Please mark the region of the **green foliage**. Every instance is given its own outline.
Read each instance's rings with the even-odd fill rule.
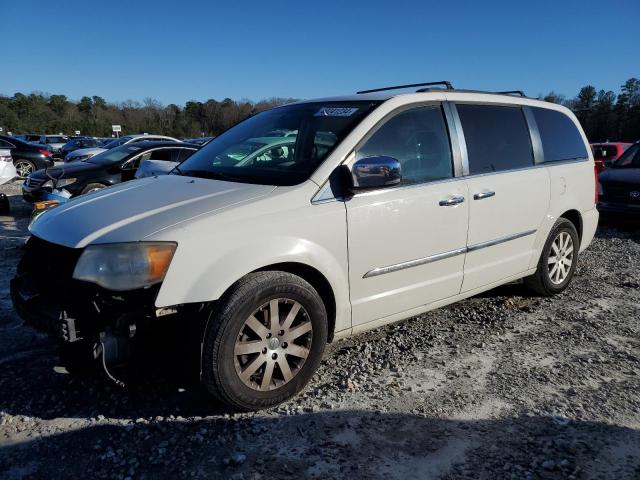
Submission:
[[[588,138],[591,142],[612,141],[623,141],[632,142],[640,140],[640,80],[631,78],[621,86],[620,94],[616,96],[613,91],[597,90],[594,86],[588,85],[582,88],[574,99],[567,100],[551,91],[542,99],[565,105],[573,111],[583,127]]]
[[[27,133],[59,133],[72,134],[79,129],[83,135],[98,136],[111,136],[111,125],[122,125],[122,134],[146,132],[181,137],[191,137],[217,135],[247,117],[263,110],[295,100],[289,99],[273,98],[255,103],[247,100],[237,102],[227,98],[220,102],[211,99],[203,103],[189,100],[184,107],[173,104],[164,106],[155,99],[146,98],[141,102],[128,101],[117,104],[109,103],[99,96],[84,96],[77,102],[70,101],[65,95],[48,95],[37,91],[28,95],[16,93],[11,97],[0,95],[0,126],[14,134]]]

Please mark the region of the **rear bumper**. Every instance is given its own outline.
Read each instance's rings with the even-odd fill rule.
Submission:
[[[608,213],[629,214],[635,216],[640,216],[640,204],[618,203],[614,202],[600,201],[597,208],[601,213]]]
[[[599,213],[597,209],[593,208],[592,210],[582,213],[582,234],[580,250],[581,252],[587,248],[591,243],[595,235],[599,220]]]

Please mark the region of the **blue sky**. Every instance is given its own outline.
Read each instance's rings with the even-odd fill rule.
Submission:
[[[470,1],[387,0],[351,1],[191,1],[99,0],[72,1],[0,0],[1,52],[0,94],[37,91],[64,94],[75,100],[84,95],[100,95],[109,101],[140,100],[149,96],[166,104],[225,97],[257,100],[274,96],[305,98],[342,94],[384,85],[448,79],[457,87],[493,90],[522,89],[532,96],[552,90],[572,97],[585,84],[616,91],[627,78],[640,76],[640,0]]]

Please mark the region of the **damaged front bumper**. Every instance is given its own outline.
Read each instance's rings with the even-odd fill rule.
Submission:
[[[28,324],[41,331],[48,333],[64,346],[73,345],[75,350],[84,352],[87,356],[86,361],[93,360],[102,365],[109,375],[108,367],[124,364],[159,331],[175,328],[175,321],[181,311],[180,307],[155,309],[155,300],[161,284],[137,290],[122,292],[110,291],[96,285],[72,279],[73,270],[82,250],[52,244],[32,236],[26,246],[24,257],[18,267],[16,276],[10,282],[11,297],[18,315]]]

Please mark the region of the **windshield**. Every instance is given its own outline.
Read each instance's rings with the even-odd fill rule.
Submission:
[[[127,159],[144,147],[132,145],[126,145],[111,149],[96,155],[84,161],[91,163],[101,165],[108,165],[115,164]]]
[[[614,162],[612,166],[614,168],[640,168],[640,143],[636,143],[625,151],[619,158],[619,159]]]
[[[337,144],[345,138],[361,120],[381,102],[357,101],[353,102],[320,102],[296,104],[272,109],[256,115],[242,122],[214,139],[183,163],[175,173],[184,175],[251,183],[275,185],[294,185],[306,180],[325,159]]]
[[[48,136],[50,137],[46,137],[46,142],[51,144],[52,143],[65,143],[69,140],[67,138],[60,136]]]
[[[126,142],[132,138],[130,137],[126,137],[126,136],[108,142],[101,148],[110,149],[111,149],[119,146],[124,144]]]

